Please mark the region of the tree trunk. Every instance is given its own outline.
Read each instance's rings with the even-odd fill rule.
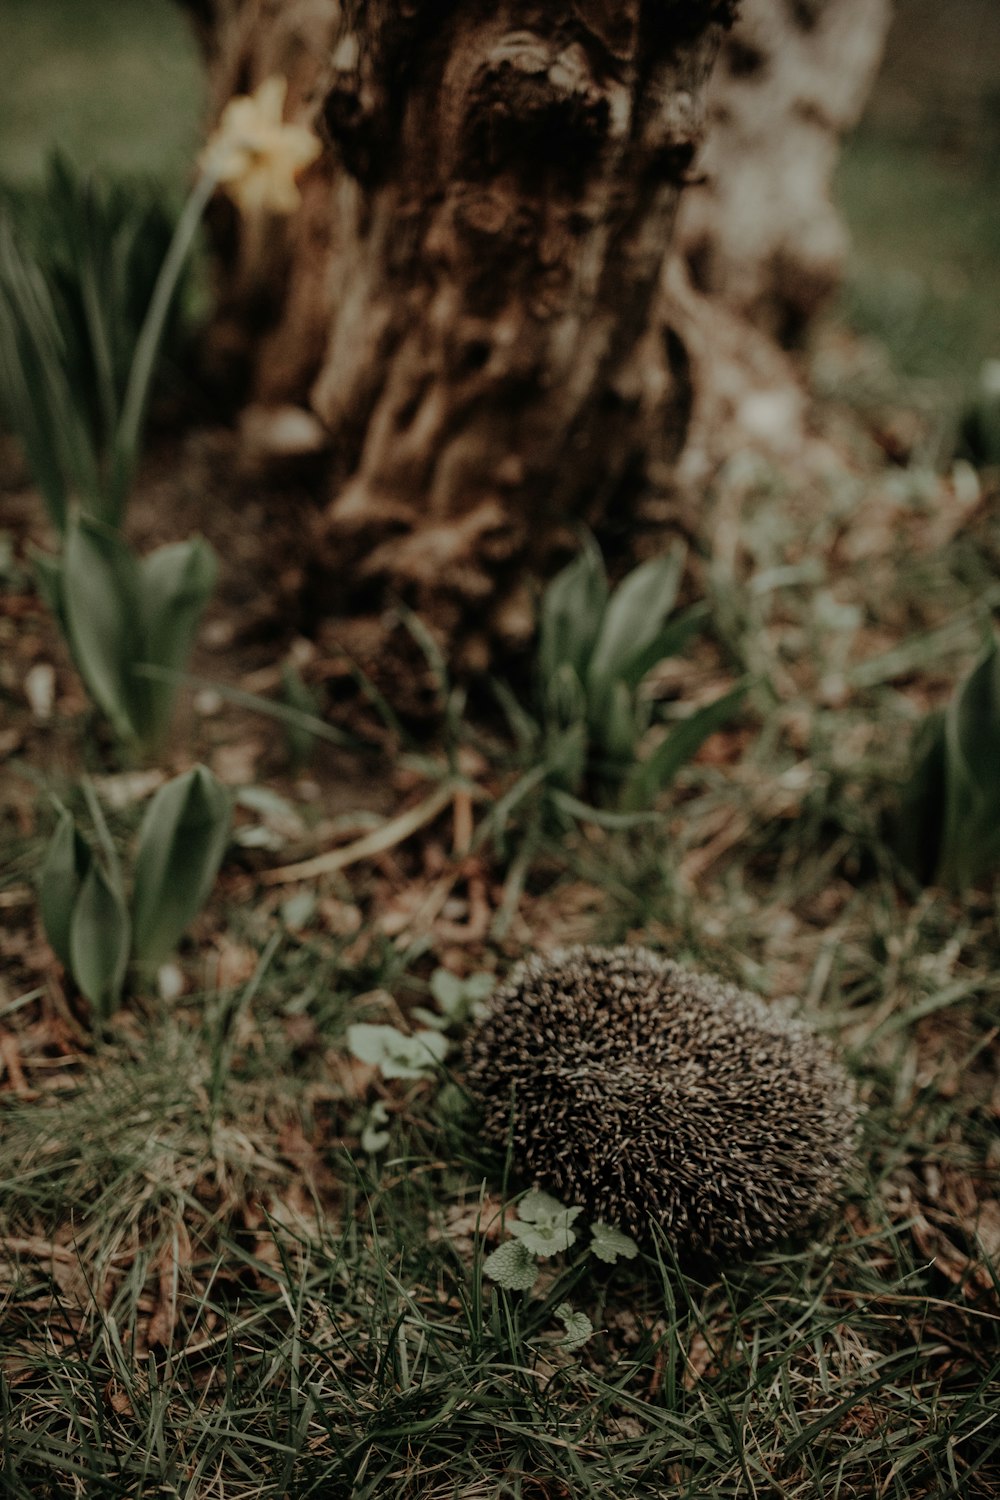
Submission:
[[[797,394],[776,339],[802,327],[840,252],[826,193],[838,134],[858,108],[878,54],[887,0],[747,0],[747,13],[726,44],[726,64],[709,86],[712,65],[732,17],[732,0],[389,0],[187,0],[205,39],[215,109],[276,71],[289,78],[287,117],[319,122],[329,147],[303,183],[304,205],[286,229],[241,224],[220,204],[214,229],[227,287],[216,330],[216,347],[243,361],[250,412],[246,429],[263,448],[297,430],[326,447],[328,491],[316,538],[330,603],[367,661],[378,660],[383,601],[402,597],[435,629],[459,671],[486,667],[496,642],[517,643],[532,629],[527,576],[546,569],[576,520],[626,530],[633,505],[671,484],[681,452],[718,406],[718,368],[729,366]],[[708,180],[685,205],[681,246],[670,265],[678,208],[703,132],[709,98]],[[309,408],[322,425],[314,431],[274,412],[287,405]]]
[[[744,446],[762,448],[777,459],[802,461],[806,447],[806,398],[798,365],[785,351],[800,347],[813,319],[839,285],[848,247],[847,234],[830,196],[841,138],[859,119],[880,61],[891,16],[891,0],[745,0],[736,25],[726,38],[708,87],[706,134],[697,181],[685,192],[658,313],[674,330],[689,357],[694,397],[682,460],[660,484],[688,491],[704,485],[720,461]]]

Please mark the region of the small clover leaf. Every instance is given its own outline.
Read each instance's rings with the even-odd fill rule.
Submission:
[[[517,1240],[511,1240],[502,1245],[485,1259],[483,1268],[487,1275],[507,1290],[529,1290],[534,1284],[540,1272],[537,1264],[527,1247]]]
[[[390,1138],[389,1132],[381,1128],[387,1124],[389,1117],[386,1105],[381,1101],[376,1101],[372,1106],[360,1139],[361,1148],[368,1153],[375,1154],[384,1149],[388,1145]]]
[[[423,1026],[438,1031],[445,1031],[450,1024],[449,1018],[422,1007],[414,1007],[410,1013],[413,1020],[417,1021]]]
[[[444,968],[439,968],[431,975],[430,986],[431,993],[442,1015],[451,1023],[463,1023],[470,1014],[476,1015],[481,1011],[483,1002],[493,990],[496,981],[493,974],[484,971],[475,973],[463,979],[459,978]]]
[[[379,1068],[384,1078],[423,1078],[431,1075],[436,1064],[441,1062],[449,1049],[449,1041],[439,1033],[427,1030],[408,1036],[391,1026],[357,1022],[347,1028],[347,1039],[349,1050],[359,1060]]]
[[[541,1258],[547,1258],[567,1249],[576,1239],[576,1235],[564,1218],[563,1222],[552,1221],[539,1223],[526,1223],[516,1220],[509,1222],[508,1227],[512,1235],[532,1253]]]
[[[569,1303],[563,1302],[555,1310],[555,1315],[563,1324],[566,1330],[566,1337],[559,1341],[559,1346],[571,1352],[581,1348],[590,1338],[594,1332],[592,1322],[585,1313],[574,1311]]]
[[[484,1001],[489,997],[496,985],[496,975],[488,971],[477,971],[463,981],[466,995],[474,1001]]]
[[[631,1260],[638,1254],[638,1247],[636,1242],[617,1228],[597,1221],[591,1226],[592,1238],[590,1249],[595,1256],[606,1263],[613,1264],[619,1259]]]
[[[444,968],[437,968],[430,978],[430,991],[442,1014],[446,1016],[452,1016],[460,1006],[463,998],[463,985],[462,980]]]
[[[566,1249],[576,1241],[576,1233],[570,1226],[583,1210],[578,1206],[566,1208],[558,1200],[534,1188],[523,1196],[518,1205],[518,1219],[511,1222],[508,1227],[511,1233],[537,1255],[545,1259]]]
[[[523,1196],[518,1205],[518,1218],[528,1223],[564,1222],[568,1226],[583,1210],[578,1206],[567,1208],[553,1197],[537,1189],[532,1189]]]

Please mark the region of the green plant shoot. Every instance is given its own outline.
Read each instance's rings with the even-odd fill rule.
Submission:
[[[685,563],[681,545],[633,570],[614,591],[609,591],[602,558],[592,538],[587,539],[580,554],[548,584],[540,608],[536,695],[543,728],[541,757],[546,768],[546,783],[575,795],[590,778],[615,795],[624,812],[647,810],[703,741],[730,718],[747,692],[746,682],[682,720],[645,759],[640,749],[655,720],[655,704],[641,688],[650,671],[665,658],[680,651],[704,625],[705,606],[694,606],[671,620]]]
[[[176,947],[184,931],[204,905],[215,882],[229,839],[232,816],[231,796],[206,767],[199,765],[159,789],[152,799],[140,828],[136,858],[133,897],[133,955],[136,962],[145,965],[157,965]]]
[[[1000,868],[1000,643],[995,635],[979,661],[957,689],[944,712],[927,716],[914,737],[913,770],[902,793],[894,834],[899,855],[922,881],[931,881],[960,891]]]
[[[62,558],[46,558],[41,573],[45,591],[64,630],[72,657],[94,701],[108,717],[118,737],[147,752],[159,745],[168,728],[176,689],[176,678],[141,676],[136,669],[147,664],[176,673],[184,664],[214,585],[216,570],[215,554],[201,537],[159,548],[143,560],[138,559],[115,529],[81,515],[74,515],[68,522]]]
[[[99,857],[80,833],[71,814],[58,803],[58,820],[39,874],[39,904],[43,925],[51,946],[101,1021],[107,1019],[120,1005],[130,961],[146,966],[161,962],[177,944],[183,932],[207,900],[227,846],[231,822],[231,804],[228,794],[207,769],[199,766],[164,785],[152,799],[139,832],[132,897],[129,903],[118,856],[92,790],[88,796],[102,853]]]

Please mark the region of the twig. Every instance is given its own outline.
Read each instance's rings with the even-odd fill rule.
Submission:
[[[335,872],[359,861],[387,852],[432,821],[453,801],[456,784],[447,780],[423,801],[369,834],[346,846],[298,863],[265,872],[260,878],[263,884],[272,885],[293,882]]]

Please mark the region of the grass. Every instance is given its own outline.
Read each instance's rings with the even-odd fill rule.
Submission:
[[[984,360],[1000,356],[1000,235],[995,208],[1000,181],[1000,112],[992,57],[997,30],[987,7],[967,0],[944,14],[918,0],[901,2],[873,107],[840,154],[835,193],[852,237],[852,257],[836,316],[874,343],[885,357],[866,371],[867,397],[919,406],[936,430],[931,447],[944,454],[953,438],[954,413],[972,391]],[[939,66],[930,60],[945,47]]]
[[[839,194],[852,229],[854,253],[847,306],[871,319],[873,333],[893,339],[892,351],[902,374],[930,377],[976,367],[980,360],[1000,350],[1000,230],[994,210],[1000,161],[1000,148],[973,163],[951,160],[930,148],[926,140],[898,138],[891,131],[862,130],[844,152],[839,171]]]
[[[472,1123],[446,1110],[430,1082],[382,1084],[348,1058],[343,1037],[350,1020],[391,1019],[426,997],[426,976],[443,939],[380,935],[386,887],[366,874],[331,889],[359,904],[361,932],[333,936],[316,914],[291,931],[276,900],[234,900],[185,952],[189,991],[174,1005],[141,996],[99,1045],[38,1015],[31,995],[1,1018],[18,1037],[28,1091],[4,1094],[0,1162],[4,1273],[2,1465],[11,1496],[281,1496],[602,1497],[990,1497],[1000,1483],[999,1163],[996,1156],[997,907],[985,891],[961,903],[901,886],[880,832],[914,719],[977,649],[983,577],[997,574],[990,531],[937,545],[948,481],[934,506],[902,509],[890,475],[855,493],[792,495],[764,471],[741,497],[738,547],[725,546],[726,493],[716,496],[718,552],[704,574],[729,670],[751,669],[758,680],[754,730],[734,725],[712,759],[687,767],[663,829],[580,830],[560,859],[534,865],[521,915],[532,937],[642,938],[776,998],[794,994],[844,1049],[866,1097],[864,1164],[844,1214],[815,1240],[724,1268],[679,1267],[655,1240],[639,1261],[609,1269],[560,1257],[529,1296],[501,1292],[481,1272],[503,1194],[504,1164],[483,1155]],[[555,1309],[565,1301],[589,1316],[597,1333],[580,1352],[566,1352]],[[719,667],[719,641],[670,666],[678,692]],[[372,1098],[388,1104],[390,1142],[374,1156],[359,1143]],[[242,977],[217,986],[217,944],[239,946]],[[869,570],[844,570],[832,533],[863,550]],[[503,964],[518,942],[474,951],[462,962]],[[8,878],[23,881],[34,856],[27,842]],[[135,809],[115,822],[125,838]]]
[[[85,0],[6,0],[0,14],[0,54],[14,63],[6,69],[3,118],[0,127],[0,179],[21,187],[39,179],[49,154],[57,146],[68,152],[78,166],[182,184],[198,141],[202,90],[196,47],[179,9],[166,0]]]
[[[4,1322],[9,1349],[3,1446],[8,1494],[307,1496],[451,1495],[991,1495],[999,1471],[990,1413],[1000,1367],[1000,1315],[975,1277],[947,1280],[915,1245],[905,1221],[867,1212],[880,1196],[877,1181],[860,1185],[847,1234],[713,1277],[681,1272],[661,1244],[633,1267],[586,1278],[570,1263],[533,1299],[486,1291],[472,1237],[482,1165],[437,1151],[422,1084],[393,1116],[392,1140],[381,1165],[330,1141],[319,1184],[273,1145],[274,1113],[292,1115],[279,1051],[269,1084],[238,1066],[211,1109],[212,1039],[150,1014],[54,1106],[26,1105],[9,1118],[4,1150],[24,1161],[8,1218],[17,1265]],[[872,1121],[869,1143],[875,1165],[900,1180],[899,1159],[916,1162],[932,1143],[919,1128],[903,1141]],[[601,1331],[580,1357],[561,1352],[553,1309],[566,1299],[590,1312]],[[348,1119],[330,1088],[296,1109],[306,1129],[329,1107],[331,1134]],[[277,984],[251,1035],[264,1035],[282,988]],[[78,1232],[47,1242],[44,1231],[70,1219]],[[933,1123],[944,1145],[952,1124],[941,1115]]]

